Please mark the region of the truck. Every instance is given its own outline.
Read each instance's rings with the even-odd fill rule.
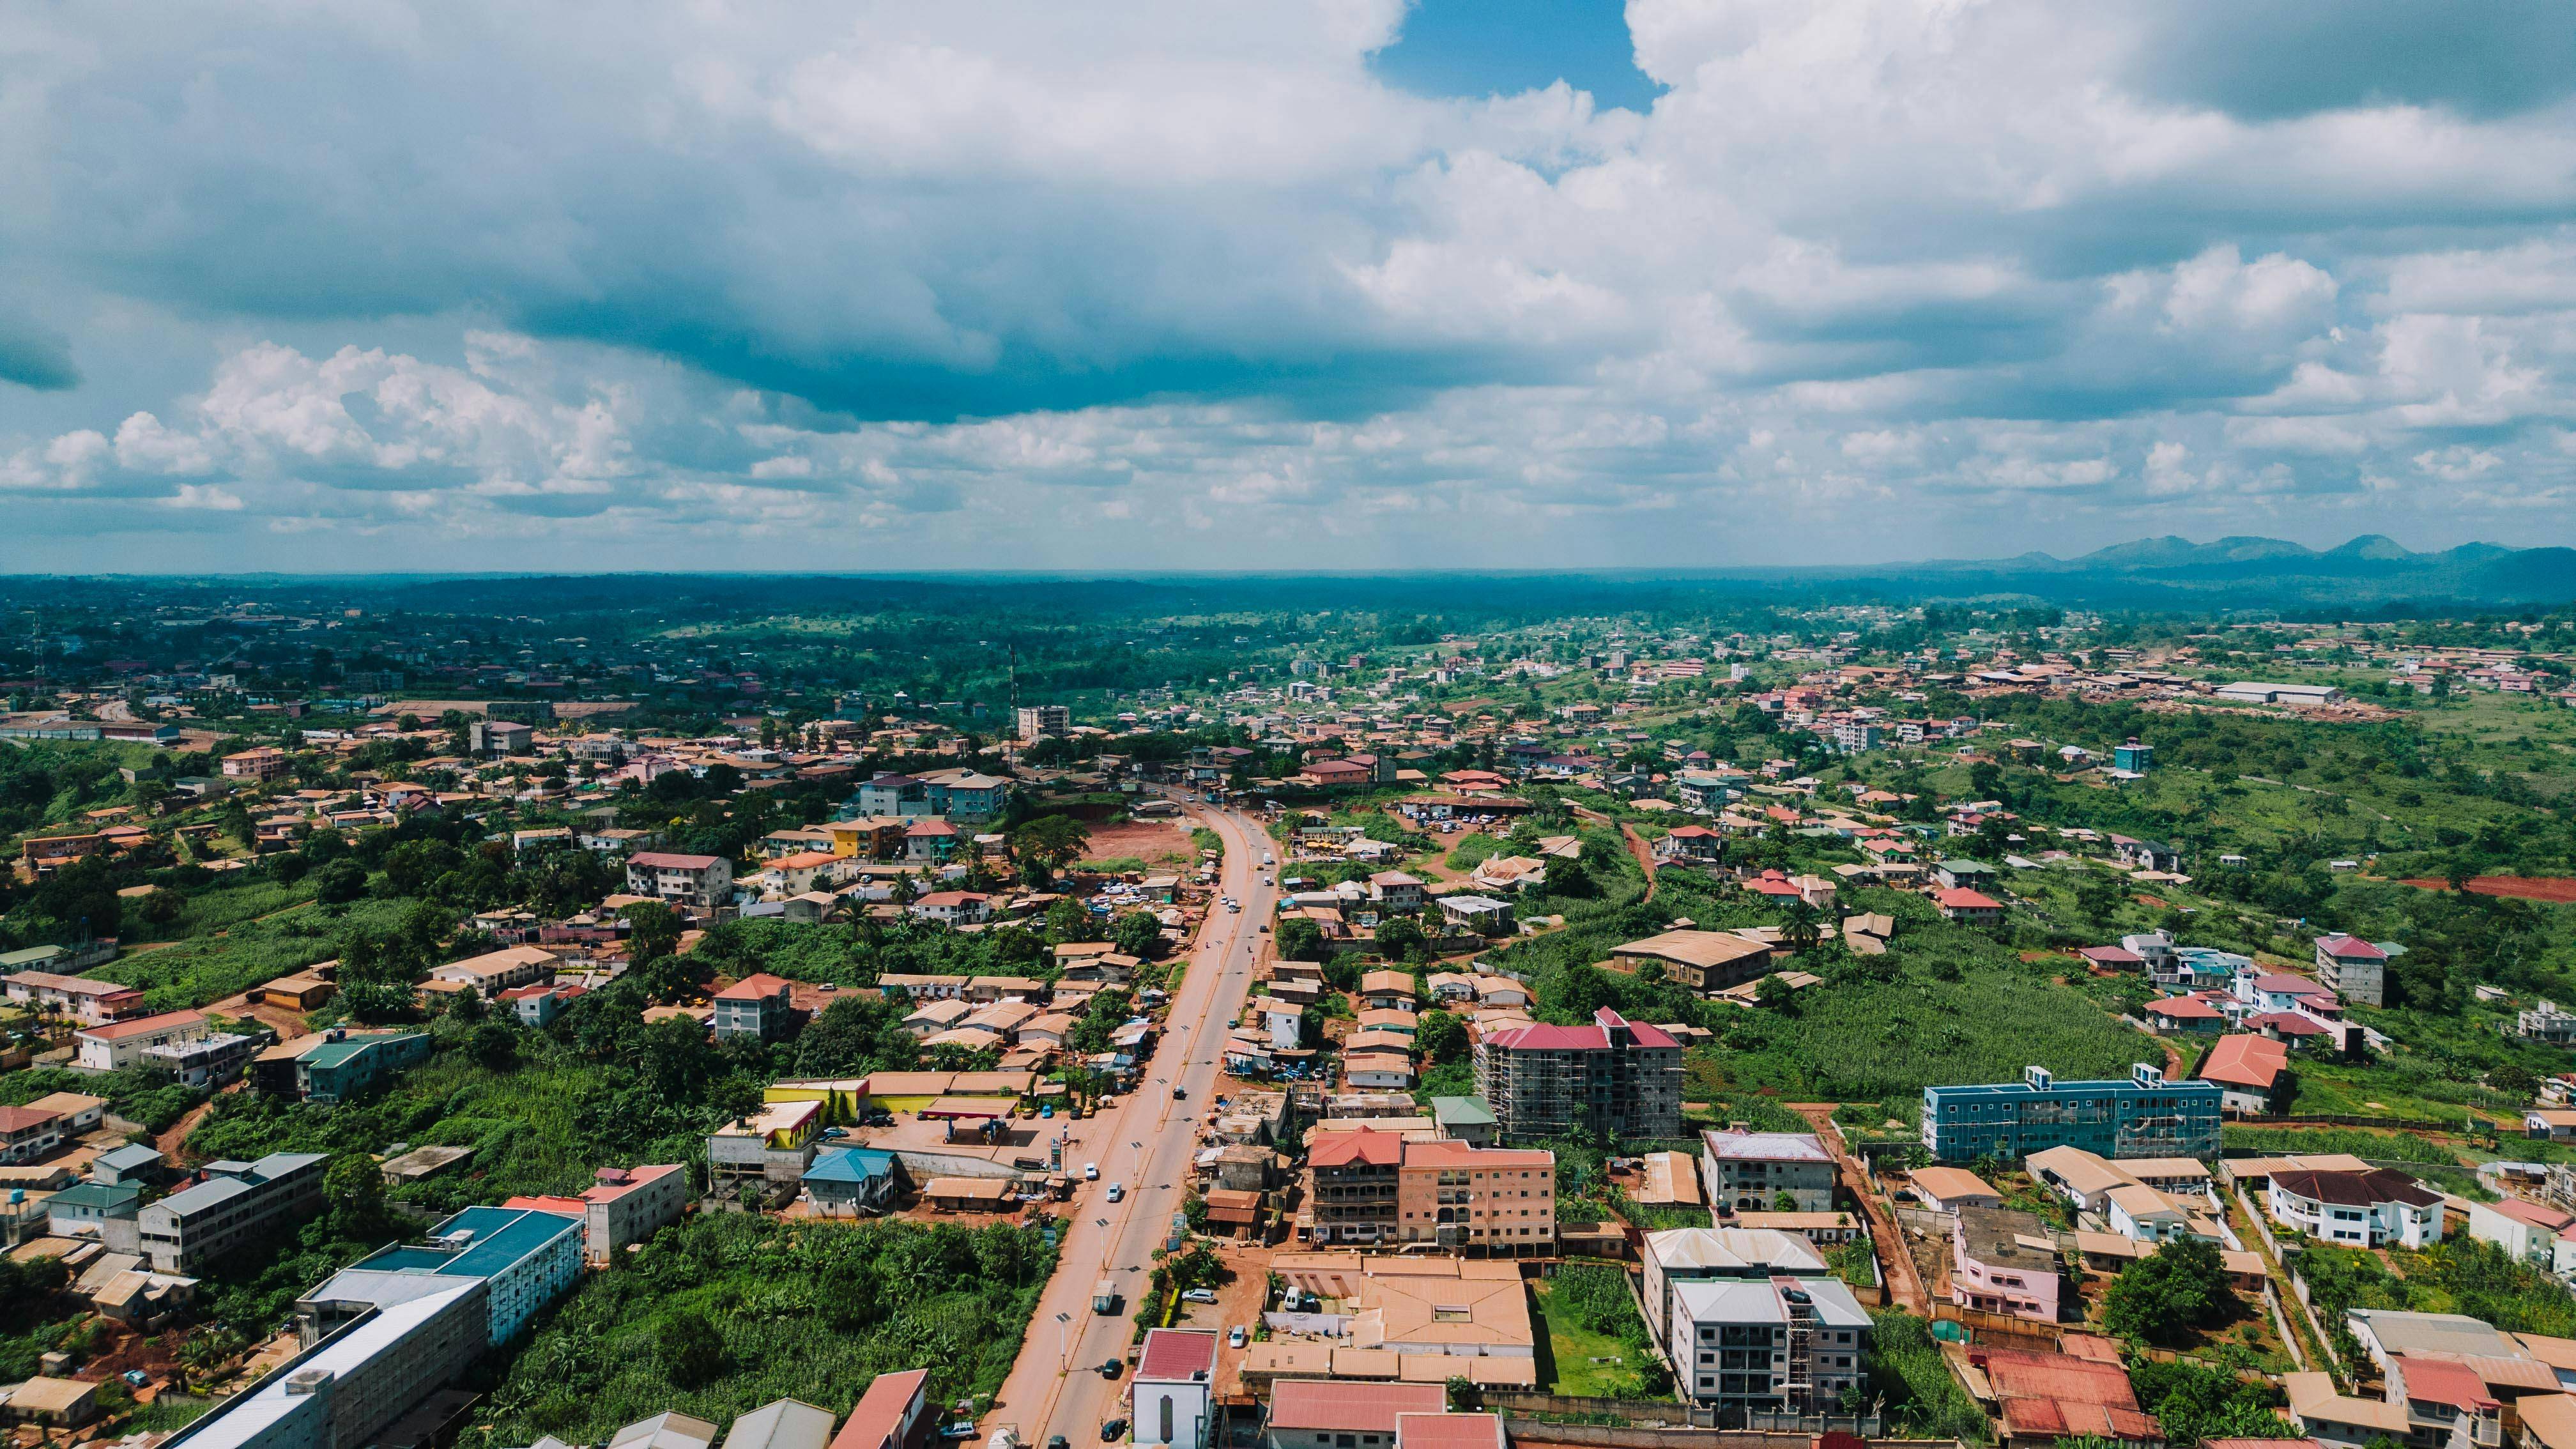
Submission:
[[[1113,1280],[1105,1278],[1097,1283],[1090,1305],[1095,1313],[1105,1315],[1114,1312],[1119,1300],[1119,1291]]]

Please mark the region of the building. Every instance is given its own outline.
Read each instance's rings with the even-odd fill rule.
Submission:
[[[1270,1412],[1262,1434],[1266,1449],[1395,1449],[1399,1419],[1415,1415],[1440,1415],[1448,1409],[1445,1385],[1438,1383],[1373,1383],[1342,1380],[1282,1379],[1272,1385]]]
[[[373,1443],[380,1429],[462,1374],[488,1349],[485,1283],[479,1279],[440,1279],[423,1293],[383,1307],[365,1306],[319,1345],[306,1345],[295,1357],[164,1440],[164,1449],[335,1449]]]
[[[476,755],[495,756],[527,753],[533,748],[534,732],[529,725],[508,720],[484,719],[468,723],[468,750]]]
[[[2060,1276],[2055,1234],[2033,1213],[1965,1206],[1956,1215],[1952,1230],[1953,1269],[1951,1277],[1951,1301],[1977,1310],[2054,1323],[2058,1312]]]
[[[1954,1212],[1965,1206],[2000,1207],[2002,1203],[2000,1192],[1971,1171],[1953,1167],[1930,1166],[1912,1170],[1908,1176],[1915,1198],[1927,1209],[1936,1212]]]
[[[802,1177],[803,1190],[818,1212],[834,1216],[889,1210],[901,1192],[902,1177],[896,1155],[890,1151],[856,1147],[834,1147],[822,1149]]]
[[[2559,1046],[2576,1045],[2576,1014],[2563,1011],[2551,1000],[2544,998],[2539,1000],[2535,1009],[2528,1009],[2517,1012],[2517,1034],[2525,1038]]]
[[[2214,1082],[2167,1082],[2160,1068],[2140,1062],[2129,1079],[2057,1083],[2043,1067],[2029,1067],[2022,1082],[1926,1087],[1921,1127],[1924,1144],[1935,1160],[1956,1163],[1990,1155],[2009,1160],[2067,1144],[2107,1157],[2214,1157],[2218,1152],[2222,1089]]]
[[[791,983],[782,978],[764,973],[749,976],[713,995],[713,1034],[718,1041],[740,1038],[767,1042],[785,1034],[797,1014],[791,1003]]]
[[[2221,1110],[2247,1116],[2269,1116],[2279,1111],[2293,1091],[2294,1079],[2287,1066],[2287,1044],[2278,1038],[2265,1035],[2246,1034],[2225,1036],[2212,1045],[2193,1075],[2195,1079],[2215,1083],[2221,1088]]]
[[[709,1189],[713,1193],[755,1182],[794,1188],[811,1165],[822,1124],[822,1102],[808,1101],[766,1103],[758,1112],[740,1117],[708,1138]]]
[[[922,1449],[932,1417],[924,1389],[931,1370],[925,1368],[878,1374],[870,1383],[831,1442],[830,1449]]]
[[[627,888],[629,893],[682,904],[701,910],[710,910],[729,901],[732,893],[732,862],[721,857],[660,852],[639,852],[627,858]]]
[[[1497,1124],[1495,1116],[1482,1100],[1474,1097],[1435,1096],[1431,1100],[1432,1113],[1438,1133],[1442,1138],[1480,1147],[1493,1145]]]
[[[2472,1236],[2495,1244],[2517,1259],[2547,1267],[2553,1264],[2560,1235],[2576,1225],[2576,1215],[2562,1209],[2513,1197],[2505,1197],[2493,1203],[2471,1202],[2467,1221]]]
[[[2285,1373],[2282,1379],[2292,1417],[2300,1430],[2321,1445],[2362,1449],[2375,1442],[2408,1443],[2410,1426],[2405,1408],[2382,1400],[2340,1395],[2330,1374],[2319,1371]]]
[[[1671,1335],[1666,1343],[1686,1396],[1692,1403],[1728,1410],[1805,1413],[1837,1411],[1845,1390],[1864,1381],[1871,1320],[1845,1284],[1830,1276],[1795,1279],[1776,1277],[1682,1281],[1673,1285]]]
[[[2343,999],[2375,1007],[2383,1005],[2385,969],[2389,954],[2387,948],[2347,935],[2339,934],[2315,938],[2315,966],[2321,982]]]
[[[338,1272],[296,1303],[299,1341],[316,1345],[358,1314],[439,1290],[446,1284],[464,1279],[484,1282],[487,1346],[497,1348],[516,1340],[538,1312],[575,1286],[583,1266],[583,1221],[577,1216],[541,1210],[485,1206],[466,1208],[429,1228],[426,1242],[390,1245]]]
[[[1406,1243],[1437,1243],[1446,1248],[1552,1252],[1555,1246],[1554,1155],[1549,1150],[1479,1149],[1460,1142],[1433,1140],[1404,1142],[1396,1182],[1399,1241]],[[1382,1134],[1335,1133],[1333,1137]]]
[[[1597,1131],[1620,1137],[1680,1137],[1682,1050],[1673,1036],[1651,1025],[1633,1024],[1606,1006],[1596,1012],[1592,1026],[1572,1027],[1538,1024],[1487,1030],[1476,1045],[1474,1059],[1476,1094],[1493,1109],[1499,1140],[1517,1143]]]
[[[147,1049],[200,1041],[212,1033],[204,1014],[189,1009],[107,1022],[75,1031],[76,1062],[83,1070],[116,1071],[144,1064]]]
[[[1702,1130],[1701,1172],[1711,1204],[1720,1211],[1826,1211],[1832,1208],[1837,1172],[1836,1162],[1817,1137],[1809,1134],[1751,1131],[1738,1124],[1725,1129]],[[1784,1208],[1779,1201],[1784,1195],[1793,1201]]]
[[[2113,769],[2136,774],[2145,774],[2151,767],[2153,747],[2139,742],[2134,736],[2113,748]]]
[[[191,1040],[173,1041],[145,1048],[141,1055],[141,1065],[193,1087],[221,1086],[238,1076],[257,1051],[272,1041],[274,1034],[262,1027],[256,1036],[242,1033],[213,1033]]]
[[[2370,1248],[2394,1243],[2409,1248],[2423,1248],[2439,1241],[2444,1231],[2444,1201],[2442,1195],[2393,1168],[2355,1172],[2290,1169],[2271,1172],[2266,1195],[2266,1209],[2275,1223],[2302,1231],[2324,1242]]]
[[[285,776],[291,769],[291,758],[285,751],[272,747],[262,747],[226,755],[221,762],[221,774],[227,778],[266,782]]]
[[[1978,891],[1964,888],[1938,890],[1932,898],[1942,917],[1951,921],[1975,924],[1987,924],[2001,921],[2005,914],[2005,905]]]
[[[555,954],[535,945],[523,945],[478,955],[435,967],[429,973],[428,981],[454,987],[471,987],[488,1003],[512,988],[551,981],[560,961]]]
[[[1016,711],[1016,728],[1021,744],[1034,744],[1043,738],[1061,738],[1069,735],[1071,727],[1069,708],[1061,705],[1020,706]]]
[[[1147,1331],[1133,1377],[1132,1443],[1157,1449],[1206,1449],[1213,1425],[1212,1404],[1218,1337],[1215,1333],[1158,1328]]]
[[[1776,1278],[1802,1279],[1829,1276],[1832,1270],[1810,1240],[1798,1233],[1764,1229],[1726,1228],[1686,1228],[1650,1232],[1644,1237],[1642,1304],[1649,1329],[1659,1341],[1669,1341],[1675,1329],[1674,1291],[1679,1284],[1712,1279],[1769,1280]]]
[[[0,1163],[13,1164],[33,1162],[52,1155],[64,1142],[67,1123],[62,1113],[28,1106],[0,1106]]]
[[[206,1164],[203,1180],[142,1208],[138,1216],[141,1249],[156,1271],[171,1274],[188,1273],[251,1241],[274,1233],[322,1205],[322,1178],[329,1158],[323,1154],[273,1153],[250,1163],[226,1160]]]
[[[1998,1445],[2003,1449],[2042,1449],[2071,1440],[2102,1441],[2128,1449],[2154,1449],[2167,1441],[2158,1420],[2141,1409],[2128,1374],[2111,1343],[2088,1335],[2067,1335],[2067,1346],[2085,1345],[2085,1354],[1991,1347],[1970,1350],[1968,1364],[1985,1375],[1993,1397]],[[2282,1441],[2266,1441],[2290,1449]]]
[[[1415,914],[1421,910],[1426,900],[1425,884],[1420,878],[1401,871],[1385,871],[1372,874],[1368,880],[1369,899],[1380,913]]]
[[[434,1043],[427,1034],[411,1032],[345,1033],[335,1028],[294,1058],[294,1077],[299,1097],[328,1104],[353,1099],[400,1071],[429,1059]]]
[[[559,1211],[579,1217],[583,1225],[583,1257],[588,1266],[605,1267],[621,1247],[646,1240],[681,1216],[688,1193],[688,1174],[683,1164],[659,1164],[627,1169],[603,1166],[595,1174],[595,1185],[574,1198],[544,1198],[512,1197],[501,1205],[506,1208]]]
[[[1731,932],[1677,929],[1614,947],[1607,963],[1612,969],[1635,973],[1652,964],[1660,966],[1666,977],[1688,990],[1706,994],[1759,979],[1770,972],[1774,947]]]
[[[116,983],[26,969],[1,978],[8,1002],[67,1017],[84,1026],[98,1025],[136,1014],[144,1010],[143,993],[138,989]]]

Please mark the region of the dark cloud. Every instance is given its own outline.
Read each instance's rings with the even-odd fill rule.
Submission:
[[[2139,11],[2145,36],[2127,71],[2128,81],[2150,96],[2211,106],[2251,120],[2278,120],[2344,108],[2398,104],[2437,107],[2479,118],[2508,116],[2555,103],[2576,93],[2576,6],[2559,0],[2335,0],[2167,0]]]

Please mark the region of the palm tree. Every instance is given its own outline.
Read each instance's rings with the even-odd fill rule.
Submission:
[[[1821,911],[1803,898],[1791,902],[1785,913],[1784,934],[1797,954],[1803,955],[1814,948],[1821,938],[1823,917]]]

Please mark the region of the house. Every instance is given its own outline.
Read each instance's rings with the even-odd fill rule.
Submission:
[[[1411,1089],[1415,1076],[1410,1056],[1394,1051],[1347,1052],[1342,1060],[1343,1076],[1349,1085],[1360,1088],[1402,1091]]]
[[[2471,1202],[2467,1224],[2472,1237],[2496,1244],[2517,1260],[2548,1266],[2554,1262],[2556,1241],[2571,1227],[2576,1227],[2576,1215],[2562,1209],[2508,1196],[2493,1203]]]
[[[0,1163],[13,1164],[33,1162],[53,1154],[65,1140],[66,1118],[58,1112],[26,1106],[0,1106]]]
[[[0,979],[10,1003],[33,1007],[36,1011],[64,1016],[83,1026],[98,1025],[140,1013],[145,1007],[141,990],[117,983],[35,970],[21,970]],[[59,948],[34,948],[0,957],[0,964],[14,965],[22,956],[50,960],[49,952],[59,956]]]
[[[539,1029],[549,1026],[570,1002],[585,993],[585,987],[568,984],[542,983],[516,987],[501,992],[498,999],[523,1025]]]
[[[2287,1067],[2287,1046],[2272,1036],[2247,1034],[2224,1036],[2209,1049],[2192,1078],[2220,1085],[2222,1110],[2249,1116],[2271,1116],[2283,1108],[2293,1088],[2293,1078]]]
[[[1416,1001],[1414,977],[1409,972],[1397,970],[1376,970],[1364,973],[1360,985],[1360,998],[1368,1009],[1413,1011]]]
[[[2080,1212],[2117,1216],[2114,1195],[2130,1189],[2182,1199],[2189,1211],[2205,1214],[2215,1203],[2210,1170],[2192,1157],[2111,1160],[2074,1146],[2057,1146],[2029,1155],[2024,1164],[2034,1181],[2055,1191]],[[2132,1210],[2145,1208],[2146,1202],[2132,1195]]]
[[[2524,1122],[2527,1137],[2555,1141],[2576,1141],[2576,1110],[2564,1109],[2535,1108],[2525,1111]]]
[[[893,1152],[859,1147],[831,1147],[821,1151],[800,1178],[804,1191],[816,1210],[828,1216],[890,1210],[901,1193],[902,1178],[898,1161]]]
[[[814,1159],[816,1142],[822,1127],[822,1102],[806,1101],[765,1103],[758,1112],[740,1116],[708,1137],[708,1167],[710,1192],[717,1192],[748,1183],[764,1183],[774,1186],[798,1184]]]
[[[207,1163],[201,1180],[139,1210],[139,1241],[156,1272],[185,1273],[223,1257],[252,1240],[266,1238],[322,1205],[322,1179],[328,1155],[280,1152],[247,1163],[229,1160]]]
[[[1707,994],[1760,978],[1769,972],[1774,945],[1730,932],[1675,929],[1613,948],[1607,963],[1612,969],[1635,973],[1651,962],[1660,966],[1668,979],[1691,991]]]
[[[1596,1130],[1624,1137],[1673,1137],[1681,1135],[1681,1046],[1671,1035],[1654,1026],[1632,1023],[1605,1006],[1585,1028],[1533,1023],[1482,1031],[1474,1052],[1476,1095],[1493,1109],[1501,1141],[1532,1141]]]
[[[1809,1239],[1794,1232],[1729,1227],[1670,1229],[1647,1233],[1643,1241],[1643,1282],[1641,1300],[1649,1331],[1660,1340],[1670,1341],[1676,1324],[1676,1286],[1685,1282],[1727,1279],[1766,1281],[1776,1278],[1797,1280],[1830,1276],[1831,1268]]]
[[[923,1449],[933,1422],[932,1406],[926,1401],[925,1386],[932,1370],[924,1368],[878,1374],[870,1383],[831,1442],[830,1449]]]
[[[1382,1383],[1310,1379],[1282,1379],[1272,1383],[1269,1413],[1262,1431],[1263,1449],[1397,1449],[1399,1420],[1413,1415],[1443,1415],[1448,1408],[1446,1388],[1440,1383]]]
[[[1385,871],[1372,874],[1368,879],[1369,898],[1382,913],[1413,914],[1422,910],[1426,898],[1424,881],[1403,871]]]
[[[75,1031],[77,1065],[86,1070],[116,1071],[144,1064],[147,1049],[202,1041],[212,1033],[205,1015],[191,1009],[105,1022]]]
[[[1937,1162],[1967,1162],[1988,1154],[2011,1160],[2061,1145],[2074,1145],[2104,1157],[2215,1157],[2218,1153],[2222,1090],[2215,1082],[2167,1082],[2160,1067],[2139,1062],[2128,1079],[2058,1083],[2046,1068],[2029,1067],[2022,1082],[1926,1087],[1921,1117],[1923,1142]]]
[[[272,747],[261,747],[226,755],[221,762],[221,775],[227,778],[268,782],[287,774],[291,768],[291,758],[285,751]]]
[[[1946,890],[1980,890],[1994,886],[1998,877],[1993,867],[1971,860],[1952,859],[1936,862],[1930,868],[1931,875],[1940,887]]]
[[[1951,1236],[1952,1255],[1951,1300],[1965,1307],[2050,1323],[2057,1320],[2060,1278],[2055,1235],[2036,1214],[2005,1209],[1964,1207],[1955,1216]]]
[[[1817,1137],[1810,1134],[1752,1131],[1739,1124],[1724,1130],[1703,1129],[1701,1168],[1710,1203],[1720,1211],[1751,1210],[1825,1211],[1832,1208],[1837,1175],[1836,1162]],[[1784,1197],[1791,1201],[1785,1208],[1779,1202]]]
[[[2129,1449],[2151,1449],[2166,1442],[2164,1431],[2153,1416],[2143,1411],[2115,1348],[2106,1341],[2085,1335],[2068,1335],[2067,1345],[2087,1345],[2086,1354],[1986,1346],[1967,1353],[1968,1366],[1982,1373],[1992,1393],[1998,1449],[2038,1449],[2071,1440],[2099,1441]]]
[[[834,1417],[828,1410],[790,1398],[781,1398],[737,1416],[727,1432],[721,1449],[826,1449],[833,1433]]]
[[[295,1094],[306,1100],[331,1104],[351,1099],[367,1091],[396,1072],[427,1060],[434,1044],[428,1034],[413,1032],[347,1032],[336,1028],[310,1043],[291,1059]]]
[[[1932,897],[1940,913],[1947,920],[1975,924],[2001,922],[2006,911],[2003,904],[1973,889],[1953,888],[1939,891]]]
[[[1510,903],[1479,895],[1460,894],[1441,897],[1438,902],[1444,921],[1454,928],[1488,936],[1506,934],[1512,929],[1513,913]]]
[[[732,899],[732,863],[722,857],[661,852],[639,852],[627,857],[627,892],[702,910],[710,910]]]
[[[1689,1402],[1722,1409],[1801,1413],[1835,1412],[1845,1392],[1865,1382],[1865,1359],[1873,1322],[1840,1279],[1820,1276],[1805,1278],[1728,1278],[1679,1281],[1672,1286],[1672,1322],[1667,1348]]]
[[[2002,1204],[1999,1191],[1968,1170],[1954,1167],[1929,1166],[1912,1170],[1907,1176],[1915,1196],[1924,1207],[1936,1212],[1953,1212],[1968,1206],[1999,1208]]]
[[[42,1426],[38,1431],[46,1443],[53,1442],[53,1430],[75,1430],[98,1417],[98,1383],[47,1375],[35,1377],[0,1390],[0,1422]]]
[[[715,993],[711,1000],[713,1008],[713,1035],[718,1042],[735,1038],[768,1042],[784,1035],[798,1014],[791,1003],[792,985],[786,979],[759,972]]]
[[[2198,996],[2187,995],[2162,998],[2149,1002],[2143,1011],[2150,1027],[2159,1035],[2215,1035],[2226,1029],[2227,1017],[2220,1009]]]
[[[2384,977],[2389,953],[2386,948],[2343,933],[2315,938],[2315,964],[2320,980],[2342,998],[2375,1007],[2383,1005]]]
[[[2362,1449],[2376,1442],[2409,1443],[2410,1426],[2405,1408],[2382,1400],[2341,1395],[2329,1374],[2319,1371],[2285,1373],[2282,1378],[2293,1422],[2320,1445],[2348,1449]]]
[[[932,864],[946,863],[954,854],[961,836],[957,828],[944,819],[928,818],[913,822],[904,832],[904,860]]]
[[[1203,1449],[1211,1442],[1214,1423],[1212,1413],[1218,1337],[1216,1333],[1153,1327],[1147,1331],[1133,1377],[1133,1444],[1161,1449]]]
[[[2265,1205],[2274,1223],[2300,1230],[2325,1242],[2374,1248],[2390,1242],[2418,1249],[2438,1242],[2443,1234],[2444,1198],[2393,1168],[2346,1172],[2293,1169],[2271,1173]]]
[[[992,897],[984,893],[960,890],[929,892],[914,901],[907,908],[908,913],[917,918],[954,926],[983,922],[990,918]]]
[[[473,988],[484,1001],[492,1001],[511,988],[552,980],[560,961],[555,954],[538,946],[513,947],[456,961],[431,969],[428,982]]]

